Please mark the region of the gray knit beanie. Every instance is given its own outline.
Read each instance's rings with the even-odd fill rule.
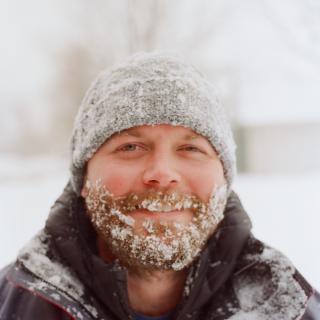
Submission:
[[[71,183],[76,193],[80,194],[83,183],[86,163],[106,140],[114,133],[139,125],[165,124],[178,125],[190,128],[208,139],[216,151],[222,163],[229,193],[236,170],[236,159],[235,152],[236,148],[230,126],[223,109],[217,99],[216,92],[201,74],[191,66],[175,56],[157,53],[139,53],[132,56],[124,63],[101,73],[93,82],[84,97],[75,120],[71,143],[72,160],[71,165]]]

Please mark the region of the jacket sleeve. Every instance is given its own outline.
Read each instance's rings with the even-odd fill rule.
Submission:
[[[317,292],[315,292],[309,299],[307,304],[307,308],[306,312],[302,318],[302,320],[320,320],[320,294]]]
[[[37,319],[56,320],[69,320],[73,319],[62,308],[47,301],[42,297],[31,292],[23,288],[15,286],[14,283],[8,281],[4,272],[1,272],[0,277],[0,320],[33,320]]]

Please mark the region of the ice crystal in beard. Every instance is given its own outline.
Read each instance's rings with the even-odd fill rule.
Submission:
[[[205,244],[210,235],[214,232],[217,226],[222,219],[227,197],[227,188],[226,184],[214,189],[207,204],[195,196],[183,194],[176,191],[161,192],[154,190],[150,190],[140,195],[132,193],[126,196],[116,197],[103,186],[99,180],[94,183],[87,181],[86,186],[88,190],[88,194],[85,199],[87,212],[94,227],[100,236],[104,239],[114,255],[119,259],[120,263],[130,268],[142,268],[150,270],[180,270],[188,266],[197,256]],[[161,220],[151,218],[145,218],[140,225],[129,213],[137,209],[146,209],[150,211],[158,211],[167,212],[175,210],[190,210],[193,214],[192,220],[188,223],[181,223],[165,219]]]

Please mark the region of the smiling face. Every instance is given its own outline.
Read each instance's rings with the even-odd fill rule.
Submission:
[[[106,141],[87,163],[86,182],[81,193],[86,200],[87,210],[98,233],[106,242],[112,251],[124,264],[131,265],[167,269],[172,268],[181,269],[191,262],[203,246],[209,235],[214,231],[221,219],[226,200],[226,188],[222,165],[214,149],[207,139],[183,126],[161,125],[135,127],[114,135]]]

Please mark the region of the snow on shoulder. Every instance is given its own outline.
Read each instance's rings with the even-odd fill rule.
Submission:
[[[289,260],[280,252],[272,248],[266,246],[261,254],[247,254],[245,258],[247,262],[253,266],[248,272],[240,272],[236,276],[233,282],[234,289],[240,305],[240,310],[229,319],[231,320],[249,320],[258,319],[262,320],[273,319],[300,319],[304,312],[307,301],[307,297],[303,289],[294,277],[295,272],[295,268]]]
[[[94,307],[85,303],[83,298],[84,292],[84,286],[73,272],[66,266],[55,260],[49,259],[48,255],[50,236],[45,230],[41,230],[19,253],[17,260],[28,270],[38,278],[26,283],[30,291],[38,291],[43,293],[56,301],[59,301],[63,298],[67,300],[71,303],[73,301],[78,302],[92,315],[96,318],[98,314]],[[76,308],[72,309],[68,308],[69,312],[75,312]]]

